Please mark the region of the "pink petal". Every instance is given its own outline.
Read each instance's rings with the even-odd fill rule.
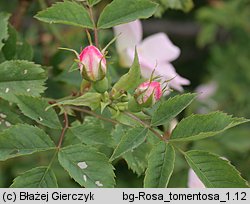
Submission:
[[[180,49],[172,43],[168,37],[165,33],[158,33],[145,38],[143,41],[138,47],[138,52],[141,52],[141,56],[142,54],[144,59],[145,58],[150,59],[152,63],[168,62],[172,61],[179,57],[180,53]]]
[[[141,73],[144,78],[149,78],[151,76],[152,72],[156,66],[156,62],[153,62],[149,59],[151,58],[145,58],[145,56],[143,55],[141,50],[137,49],[138,56],[140,67],[141,65]],[[127,62],[129,62],[129,66],[131,66],[134,59],[134,49],[128,49],[126,53],[127,58]]]
[[[158,64],[157,69],[156,67],[155,73],[156,77],[158,75],[162,76],[162,79],[165,80],[172,80],[169,83],[170,87],[171,87],[176,90],[182,92],[183,90],[183,85],[189,85],[190,83],[191,82],[187,79],[180,76],[176,71],[172,64],[168,63],[161,63],[163,64]]]
[[[138,20],[125,24],[119,25],[114,27],[114,32],[116,36],[118,36],[117,40],[116,41],[116,45],[118,53],[121,54],[127,49],[130,48],[135,49],[135,46],[140,43],[140,42],[142,39],[142,35],[143,35],[141,22]]]
[[[188,173],[188,187],[191,188],[205,188],[204,184],[203,184],[195,173],[191,168]]]

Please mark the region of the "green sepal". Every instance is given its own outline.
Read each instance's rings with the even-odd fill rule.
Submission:
[[[142,108],[137,102],[133,96],[129,101],[128,104],[128,110],[132,112],[139,112],[143,109]]]
[[[108,80],[107,77],[104,77],[103,79],[99,81],[93,82],[93,87],[97,92],[102,93],[106,92],[108,90],[109,86]]]
[[[84,79],[83,79],[81,83],[81,85],[80,89],[81,93],[85,92],[87,90],[91,87],[91,83],[88,81]]]

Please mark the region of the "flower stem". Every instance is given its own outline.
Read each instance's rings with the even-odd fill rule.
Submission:
[[[63,139],[65,135],[66,131],[67,130],[69,126],[68,117],[66,112],[64,112],[64,127],[61,133],[60,137],[56,150],[53,155],[51,159],[49,165],[48,163],[48,167],[47,167],[45,172],[42,177],[41,182],[53,164],[60,149],[62,145]]]
[[[92,7],[90,5],[89,7],[89,11],[90,17],[94,26],[94,38],[96,47],[99,47],[98,32],[98,31],[95,21]]]
[[[70,108],[77,111],[86,113],[95,117],[104,121],[110,122],[114,124],[122,124],[118,121],[107,118],[104,117],[98,114],[94,113],[94,112],[89,110],[76,107],[72,106],[70,106]]]
[[[68,117],[67,113],[65,111],[64,113],[64,127],[61,133],[57,147],[58,151],[60,149],[64,138],[66,132],[69,126]]]
[[[123,113],[135,120],[139,122],[145,127],[149,129],[152,133],[155,133],[153,134],[159,138],[159,139],[163,141],[167,141],[167,139],[165,138],[153,128],[148,124],[141,120],[137,117],[131,113],[126,111],[123,112]]]

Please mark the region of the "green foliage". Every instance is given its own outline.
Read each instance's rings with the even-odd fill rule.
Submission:
[[[121,112],[117,114],[117,112],[111,109],[112,110],[110,110],[113,115],[115,115],[114,118],[120,123],[128,126],[135,127],[142,127],[142,125],[139,121],[134,118],[132,118],[126,114],[122,112]]]
[[[153,15],[160,15],[167,9],[178,9],[187,12],[193,7],[193,0],[114,0],[106,6],[107,1],[95,0],[65,0],[46,8],[46,3],[39,1],[42,10],[36,15],[37,19],[50,24],[57,23],[76,26],[76,27],[46,25],[42,29],[27,16],[27,22],[31,22],[32,26],[23,26],[19,18],[15,20],[16,14],[13,14],[12,22],[8,24],[9,14],[0,12],[0,161],[26,155],[23,159],[12,159],[0,165],[0,187],[9,185],[9,180],[15,177],[18,172],[25,172],[15,178],[11,187],[58,187],[56,177],[60,178],[59,187],[75,187],[79,184],[83,187],[114,187],[116,182],[118,188],[128,182],[129,187],[142,186],[144,181],[144,187],[160,188],[171,187],[175,182],[185,187],[187,166],[184,162],[185,158],[206,187],[248,187],[246,182],[229,162],[208,152],[189,149],[205,149],[219,153],[232,160],[246,177],[249,169],[244,168],[250,161],[247,156],[249,148],[248,135],[248,127],[241,131],[234,129],[219,137],[211,137],[232,127],[250,121],[246,119],[233,117],[221,112],[216,112],[200,115],[190,115],[193,107],[186,109],[197,96],[190,93],[170,97],[163,96],[160,102],[150,107],[139,107],[134,100],[134,91],[140,83],[150,79],[141,77],[140,61],[136,49],[133,64],[128,72],[119,69],[117,54],[112,45],[112,32],[102,30],[141,18],[145,19]],[[200,45],[204,46],[215,40],[222,25],[226,32],[225,44],[212,45],[213,52],[211,66],[215,67],[213,73],[214,77],[219,83],[219,89],[224,90],[221,98],[226,99],[226,103],[220,103],[220,108],[228,104],[229,113],[244,107],[242,113],[247,117],[248,92],[249,62],[249,23],[248,0],[226,1],[221,4],[211,4],[213,8],[201,10],[198,17],[203,24]],[[96,83],[82,79],[81,73],[72,71],[79,70],[78,62],[73,62],[73,58],[57,51],[58,46],[62,45],[79,51],[90,43],[95,40],[95,45],[99,50],[107,45],[102,54],[107,60],[107,73],[104,80]],[[182,119],[172,132],[170,123],[177,117]],[[234,109],[230,101],[236,101],[241,105]],[[34,62],[46,65],[46,71],[39,65],[32,62],[34,53]],[[130,172],[124,170],[125,161]],[[89,63],[93,65],[93,59],[89,57]],[[122,184],[121,177],[125,178],[126,182]],[[45,91],[45,80],[49,90]],[[234,81],[233,89],[229,80]],[[134,176],[133,180],[129,179],[130,174]],[[237,9],[242,10],[239,16]],[[181,159],[180,152],[185,156]],[[83,36],[83,30],[88,33]],[[237,17],[231,19],[232,14]],[[210,103],[209,99],[203,103]],[[116,167],[116,176],[113,165]],[[57,107],[54,111],[51,107]],[[35,165],[40,166],[31,169]]]
[[[58,187],[56,178],[54,173],[50,168],[46,167],[39,167],[32,169],[15,178],[12,185],[10,186],[13,188],[56,188]]]
[[[89,107],[94,110],[98,108],[100,105],[101,98],[101,94],[97,93],[93,93],[89,92],[91,93],[87,93],[77,98],[68,100],[65,100],[52,105],[51,108],[52,106],[63,105],[68,105],[81,106],[85,106]]]
[[[114,187],[115,182],[114,177],[113,166],[109,163],[108,159],[104,154],[100,153],[94,148],[88,146],[82,145],[75,145],[63,148],[59,152],[58,158],[60,163],[63,167],[69,173],[72,178],[82,186],[91,188],[106,187]]]
[[[36,121],[38,123],[46,126],[51,128],[60,129],[61,127],[61,125],[57,116],[56,112],[52,109],[46,110],[49,104],[48,103],[45,99],[41,98],[37,98],[30,96],[18,95],[20,96],[17,96],[18,101],[17,102],[18,106],[24,115],[25,115]]]
[[[233,117],[221,112],[212,112],[212,113],[201,115],[192,115],[182,120],[176,127],[173,131],[171,138],[171,141],[182,141],[195,140],[213,136],[222,132],[237,125],[250,121],[243,118],[233,118]]]
[[[30,44],[27,43],[27,42],[10,24],[8,27],[8,34],[9,36],[4,45],[2,49],[3,54],[6,60],[15,60],[13,59],[26,60],[31,61],[33,58],[33,50]]]
[[[137,52],[135,50],[134,61],[130,69],[129,68],[129,72],[124,75],[114,84],[113,89],[114,93],[118,92],[118,93],[122,91],[127,91],[133,89],[134,89],[139,85],[141,76],[140,66]]]
[[[89,5],[92,6],[93,6],[99,3],[101,0],[88,0]]]
[[[144,187],[147,188],[163,188],[167,187],[168,183],[173,172],[175,160],[175,153],[174,149],[171,144],[167,144],[166,142],[161,142],[156,145],[155,146],[150,153],[148,160],[148,168],[147,168],[144,180]]]
[[[204,184],[206,187],[211,188],[247,188],[248,186],[245,181],[240,175],[238,171],[225,159],[223,159],[216,155],[207,152],[201,151],[190,151],[185,153],[184,154],[186,159],[191,168],[192,168],[200,179]]]
[[[8,36],[8,20],[10,16],[10,14],[2,12],[0,12],[0,31],[1,29],[0,36],[0,50],[1,50],[4,44],[3,41],[6,40],[7,40]]]
[[[25,124],[20,124],[11,127],[8,129],[0,133],[0,161],[1,161],[18,156],[31,154],[36,152],[50,150],[55,148],[54,144],[47,134],[42,130],[36,127]]]
[[[162,125],[166,123],[168,123],[174,118],[182,111],[195,99],[196,95],[197,94],[185,94],[181,95],[178,95],[165,101],[161,103],[154,113],[152,117],[151,125],[156,126]]]
[[[15,60],[11,61],[7,61],[0,64],[0,85],[1,83],[0,92],[0,97],[4,98],[4,99],[12,101],[16,101],[15,96],[15,94],[22,94],[34,96],[38,96],[45,90],[44,83],[47,77],[46,76],[45,72],[41,67],[40,65],[35,64],[31,62],[20,60]]]
[[[161,17],[166,10],[170,9],[181,10],[185,12],[189,12],[194,6],[193,0],[152,0],[158,3],[159,5],[158,9],[156,13],[156,16]]]
[[[9,60],[13,59],[13,56],[14,58],[16,52],[16,48],[17,34],[15,30],[12,26],[9,26],[8,29],[8,34],[9,36],[5,43],[3,47],[3,53],[6,59]]]
[[[147,132],[147,129],[142,127],[136,127],[138,128],[133,128],[127,131],[127,133],[123,136],[121,140],[115,149],[110,159],[111,161],[119,157],[125,153],[130,151],[137,147],[145,141]]]
[[[128,167],[139,176],[140,176],[144,173],[148,163],[148,155],[151,149],[151,145],[150,145],[147,143],[143,143],[133,150],[124,154],[123,157],[127,163]]]
[[[70,25],[77,26],[84,28],[93,28],[94,26],[86,9],[82,6],[77,3],[68,1],[63,1],[65,2],[59,2],[53,5],[49,8],[40,12],[34,17],[41,21],[48,23],[58,23]]]
[[[135,20],[139,18],[143,19],[148,18],[154,14],[156,10],[157,6],[158,5],[148,0],[125,0],[127,1],[121,0],[113,0],[110,4],[106,6],[101,14],[99,19],[98,22],[98,28],[103,29],[110,28],[117,25],[127,23]]]
[[[250,25],[249,20],[249,12],[250,6],[248,0],[243,0],[235,1],[231,0],[218,4],[217,6],[209,7],[202,7],[197,13],[197,18],[202,27],[197,40],[198,45],[202,47],[209,45],[209,59],[206,66],[210,73],[211,80],[215,81],[218,85],[218,88],[214,98],[219,104],[223,104],[223,110],[232,114],[248,117],[250,116],[250,98],[248,93],[247,95],[250,79],[250,72],[248,68],[250,62],[249,54],[250,42],[249,29]],[[213,42],[218,41],[218,44]]]
[[[83,143],[89,145],[98,145],[103,144],[107,146],[112,146],[113,142],[110,132],[102,127],[100,123],[94,124],[89,124],[85,122],[84,124],[72,127],[67,131],[69,131],[74,135]]]

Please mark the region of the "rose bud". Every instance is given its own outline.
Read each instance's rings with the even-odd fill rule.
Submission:
[[[156,103],[161,98],[162,94],[161,84],[159,82],[155,81],[147,81],[149,82],[145,82],[139,85],[135,91],[135,93],[134,95],[137,103],[140,105],[144,107],[150,107]]]
[[[106,66],[106,61],[105,57],[99,50],[99,49],[92,45],[90,45],[83,49],[79,56],[79,65],[81,73],[83,78],[89,81],[95,82],[96,81],[102,80],[105,76],[107,67]]]

